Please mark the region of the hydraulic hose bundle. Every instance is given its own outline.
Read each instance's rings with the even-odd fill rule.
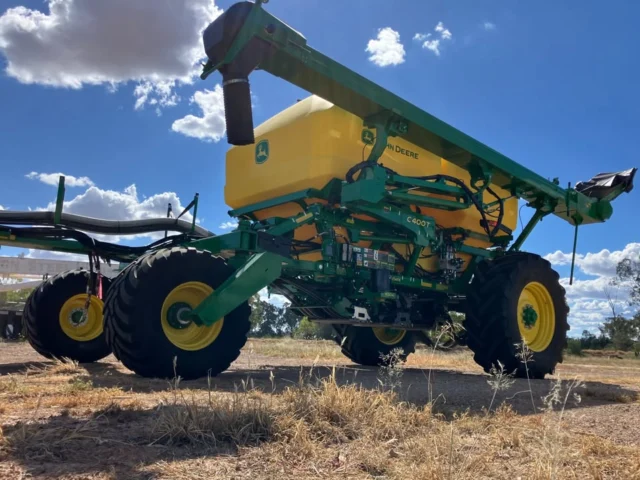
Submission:
[[[128,261],[143,254],[151,249],[165,247],[183,243],[192,239],[211,237],[213,233],[203,228],[179,219],[166,218],[120,221],[99,219],[66,213],[62,213],[59,224],[54,223],[54,212],[38,212],[0,211],[0,231],[18,242],[22,241],[26,243],[30,240],[75,240],[89,252],[109,260]],[[108,235],[130,235],[165,232],[172,231],[181,232],[143,246],[127,246],[98,240],[83,232],[89,232]],[[23,227],[17,225],[30,225]]]

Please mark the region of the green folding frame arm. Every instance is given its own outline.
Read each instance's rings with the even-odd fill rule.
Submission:
[[[612,215],[611,200],[632,188],[633,168],[629,178],[611,188],[607,195],[596,198],[582,193],[573,188],[562,188],[557,180],[550,181],[424,111],[308,46],[306,38],[262,8],[263,0],[256,3],[242,2],[233,5],[204,31],[203,38],[208,60],[201,76],[202,80],[217,70],[222,74],[226,108],[227,134],[229,143],[239,145],[254,143],[248,76],[255,69],[266,71],[331,102],[339,107],[360,117],[367,126],[380,126],[375,120],[385,115],[395,126],[392,133],[469,171],[473,179],[494,183],[526,201],[539,212],[540,217],[552,213],[575,225],[603,222]]]

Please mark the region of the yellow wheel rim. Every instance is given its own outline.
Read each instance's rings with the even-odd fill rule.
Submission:
[[[537,282],[530,282],[525,286],[520,295],[518,302],[518,325],[521,336],[530,349],[535,352],[540,352],[545,350],[549,345],[553,339],[555,331],[555,311],[551,295],[545,286]]]
[[[197,351],[205,348],[212,344],[219,335],[223,327],[224,317],[210,326],[198,326],[187,319],[188,314],[207,297],[214,291],[209,285],[199,282],[187,282],[177,286],[168,294],[163,303],[161,313],[161,324],[165,335],[171,343],[182,350],[191,351]]]
[[[374,334],[378,340],[384,344],[389,345],[395,345],[399,343],[404,338],[406,334],[406,330],[399,330],[391,328],[381,327],[372,328]]]
[[[103,331],[103,301],[97,297],[92,295],[85,315],[84,311],[87,298],[87,294],[78,294],[68,299],[63,305],[59,313],[59,321],[62,331],[70,338],[77,341],[84,342],[92,340],[98,337]]]

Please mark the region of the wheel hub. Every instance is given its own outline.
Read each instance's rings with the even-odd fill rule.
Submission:
[[[401,340],[406,336],[406,331],[390,328],[381,327],[377,327],[372,329],[374,334],[379,341],[387,345],[395,345],[401,342]]]
[[[192,323],[189,317],[192,310],[191,306],[184,302],[176,302],[169,307],[167,313],[167,320],[169,324],[172,328],[179,329],[183,329],[188,327]]]
[[[208,285],[201,282],[192,281],[179,284],[169,293],[162,304],[160,321],[164,334],[171,343],[182,350],[191,351],[201,350],[208,347],[218,338],[223,326],[224,318],[222,318],[210,326],[200,326],[192,322],[189,317],[193,309],[212,293],[213,289]]]
[[[72,326],[77,328],[83,325],[87,322],[87,315],[85,315],[84,309],[74,309],[71,313],[69,317],[69,322]]]
[[[522,312],[522,318],[525,328],[530,329],[534,327],[538,319],[538,315],[535,309],[532,305],[528,304],[523,307]]]

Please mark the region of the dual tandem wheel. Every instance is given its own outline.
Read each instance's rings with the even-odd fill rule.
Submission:
[[[224,259],[192,248],[176,247],[158,251],[137,259],[114,279],[103,279],[101,298],[93,292],[87,305],[88,272],[80,270],[68,272],[49,278],[30,295],[25,307],[24,318],[28,340],[37,352],[47,357],[68,358],[83,362],[94,362],[112,353],[128,368],[141,376],[168,378],[178,375],[186,380],[222,373],[239,356],[250,329],[250,308],[247,301],[213,325],[201,327],[187,320],[189,312],[228,278],[234,272]],[[566,339],[568,309],[558,275],[546,260],[530,253],[517,253],[479,264],[467,293],[467,308],[465,324],[467,343],[473,352],[475,361],[487,371],[501,363],[506,371],[537,379],[553,372],[557,363],[561,361]],[[400,347],[402,360],[415,350],[416,335],[409,331],[336,325],[336,339],[345,355],[357,364],[379,365],[383,356]],[[520,355],[523,339],[529,348],[531,358],[524,364]]]

